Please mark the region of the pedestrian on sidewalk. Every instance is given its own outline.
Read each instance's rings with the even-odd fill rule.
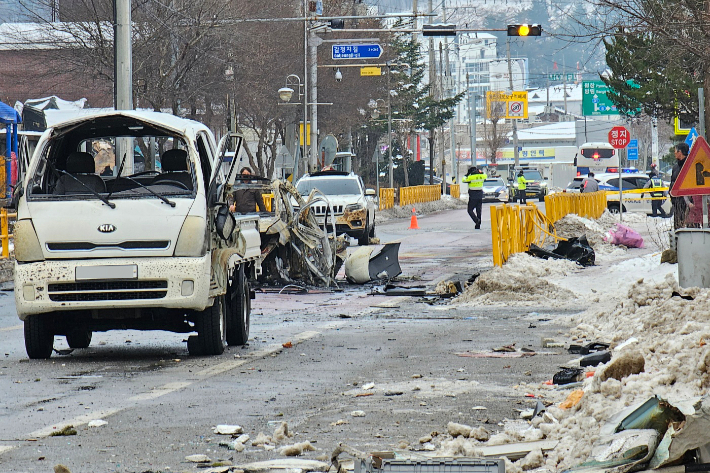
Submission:
[[[684,197],[671,197],[671,201],[674,219],[674,228],[676,229],[686,227],[686,223],[688,208],[688,206]],[[688,156],[689,151],[689,147],[687,143],[682,142],[675,145],[675,154],[676,162],[672,169],[670,187],[672,188]]]
[[[586,193],[597,192],[599,189],[598,183],[594,177],[595,176],[593,172],[589,172],[587,178],[584,179],[582,185],[580,189],[580,193]]]
[[[476,167],[473,166],[468,169],[467,173],[462,179],[463,182],[468,184],[468,191],[469,199],[467,211],[475,225],[475,229],[480,229],[481,227],[482,204],[483,196],[483,183],[488,176]]]

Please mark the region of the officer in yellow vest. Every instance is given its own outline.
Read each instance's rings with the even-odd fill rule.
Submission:
[[[517,192],[518,198],[521,204],[526,205],[526,186],[527,180],[525,179],[523,170],[520,170],[517,176],[518,189]]]
[[[481,225],[482,204],[483,196],[483,183],[488,176],[473,165],[469,169],[466,175],[462,178],[462,182],[468,183],[468,191],[469,199],[467,212],[475,224],[475,229],[480,229]]]

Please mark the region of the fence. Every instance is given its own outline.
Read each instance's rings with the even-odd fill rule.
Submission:
[[[441,196],[441,186],[437,185],[423,185],[419,186],[401,187],[399,190],[399,205],[403,206],[425,202],[440,200]]]
[[[452,198],[456,198],[456,199],[460,198],[460,185],[456,184],[452,184],[450,187],[450,194]]]
[[[548,220],[553,224],[568,214],[576,214],[582,217],[589,218],[600,218],[607,206],[607,199],[606,192],[601,191],[589,193],[562,193],[548,194],[545,198],[545,213]]]
[[[9,240],[15,236],[9,233],[9,219],[18,217],[16,213],[9,213],[5,207],[0,210],[0,239],[2,243],[2,258],[9,258]]]
[[[494,265],[502,266],[512,254],[527,251],[532,243],[542,247],[549,241],[555,242],[565,239],[557,236],[551,221],[533,204],[524,206],[518,205],[491,205],[492,247]]]
[[[388,209],[394,207],[395,195],[395,189],[391,188],[380,188],[379,205],[379,210]]]

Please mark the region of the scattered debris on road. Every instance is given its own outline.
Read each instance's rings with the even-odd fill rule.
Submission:
[[[344,265],[346,278],[349,282],[354,283],[363,284],[371,281],[382,280],[390,280],[401,274],[401,268],[399,264],[399,253],[400,243],[389,243],[380,247],[368,246],[363,246],[358,248],[349,256],[345,260]]]

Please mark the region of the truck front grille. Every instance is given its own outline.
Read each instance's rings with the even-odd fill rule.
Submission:
[[[167,249],[170,245],[170,241],[164,240],[158,240],[156,241],[127,241],[114,244],[86,242],[51,242],[47,243],[47,248],[51,251],[89,251],[97,249],[113,249],[136,250],[161,249]]]
[[[91,301],[131,300],[146,299],[163,299],[167,294],[168,282],[164,281],[99,281],[68,283],[54,283],[48,285],[48,289],[50,300],[58,302]]]

